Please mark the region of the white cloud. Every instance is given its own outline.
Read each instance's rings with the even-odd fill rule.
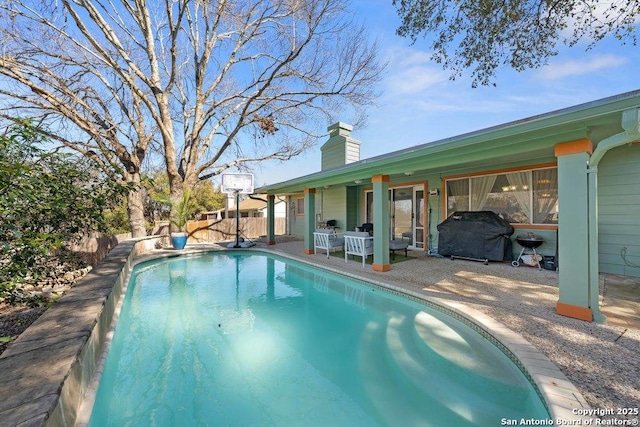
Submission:
[[[395,48],[391,51],[389,53],[390,60],[398,67],[408,67],[418,65],[423,65],[432,63],[431,56],[429,52],[422,51],[414,49],[399,47],[401,48]]]
[[[415,49],[395,45],[386,49],[385,54],[387,58],[388,62],[387,72],[384,84],[385,88],[385,99],[391,99],[402,102],[397,98],[408,96],[419,96],[424,93],[427,89],[432,88],[439,83],[447,80],[447,76],[440,67],[436,65],[431,61],[429,53]]]
[[[627,58],[621,56],[610,54],[604,55],[597,55],[579,60],[572,60],[559,63],[553,63],[542,68],[537,74],[539,78],[546,80],[556,80],[567,77],[572,76],[589,74],[603,70],[619,67],[629,62]]]
[[[417,101],[415,105],[421,112],[461,112],[470,113],[474,112],[489,113],[496,113],[512,109],[514,104],[506,100],[477,99],[473,100],[464,99],[452,97],[445,97],[439,96],[432,99]]]
[[[446,80],[446,77],[437,69],[433,67],[423,66],[416,66],[404,69],[388,77],[386,84],[385,95],[391,97],[395,97],[405,95],[410,95],[414,96],[439,83]]]

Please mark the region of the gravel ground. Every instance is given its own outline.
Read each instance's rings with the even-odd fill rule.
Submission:
[[[359,261],[345,263],[343,259],[333,257],[302,255],[302,242],[284,242],[268,248],[339,269],[378,281],[383,281],[431,296],[462,302],[502,323],[523,337],[551,360],[579,390],[594,410],[613,410],[614,415],[603,415],[603,419],[629,420],[632,425],[637,425],[638,415],[627,415],[615,414],[619,409],[630,408],[637,410],[640,406],[640,329],[629,327],[585,322],[555,314],[555,307],[558,297],[558,280],[556,272],[527,267],[515,268],[506,263],[491,263],[487,266],[477,262],[445,259],[425,256],[395,264],[388,273],[376,273],[368,266],[363,270]]]

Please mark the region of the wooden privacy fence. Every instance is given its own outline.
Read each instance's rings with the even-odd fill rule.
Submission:
[[[224,219],[222,220],[208,220],[192,221],[187,224],[187,230],[189,234],[189,243],[217,242],[234,240],[236,233],[236,219]],[[239,224],[240,236],[246,239],[256,239],[267,234],[267,218],[250,218],[240,218]],[[275,235],[284,235],[286,232],[286,218],[275,218]]]
[[[90,235],[83,238],[80,242],[69,245],[68,249],[77,254],[83,262],[93,266],[97,265],[109,252],[113,248],[121,242],[130,238],[131,238],[131,233],[118,234],[114,236],[110,235],[104,235],[100,233],[91,233]]]

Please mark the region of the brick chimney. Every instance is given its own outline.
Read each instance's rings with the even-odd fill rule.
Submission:
[[[321,170],[325,170],[344,165],[350,163],[360,161],[360,148],[361,142],[350,137],[353,126],[342,122],[338,122],[328,127],[329,135],[328,141],[321,147],[322,159]]]

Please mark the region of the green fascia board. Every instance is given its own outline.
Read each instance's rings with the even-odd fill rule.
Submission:
[[[620,124],[623,110],[640,107],[640,90],[634,91],[556,111],[412,147],[307,175],[290,180],[257,188],[256,192],[272,194],[294,193],[306,188],[314,188],[326,185],[354,185],[354,180],[364,180],[376,174],[399,174],[406,171],[435,173],[444,171],[452,167],[469,166],[488,160],[493,164],[500,164],[499,160],[510,161],[541,159],[554,159],[553,149],[556,144],[589,137],[596,145],[598,140],[622,131]]]

